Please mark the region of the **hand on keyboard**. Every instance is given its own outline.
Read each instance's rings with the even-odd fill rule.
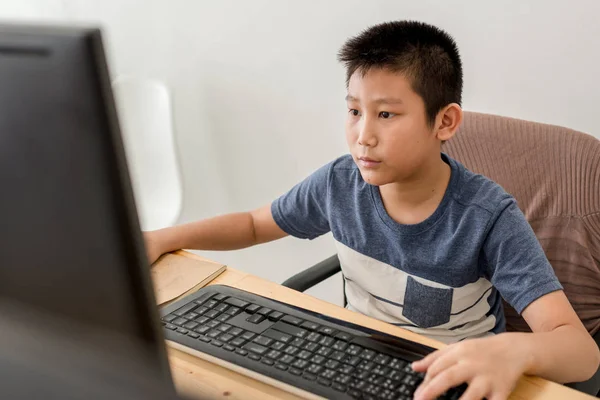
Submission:
[[[520,377],[526,370],[526,360],[527,354],[516,345],[512,334],[502,334],[498,336],[468,340],[454,344],[430,354],[422,360],[413,363],[413,368],[419,372],[426,372],[425,378],[414,395],[415,400],[433,400],[451,388],[467,382],[468,388],[463,397],[470,400],[487,398],[496,400],[505,399],[510,395]]]

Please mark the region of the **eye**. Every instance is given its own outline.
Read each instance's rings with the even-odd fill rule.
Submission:
[[[350,115],[355,116],[359,116],[360,114],[360,112],[356,109],[349,109],[348,112]]]
[[[379,116],[384,119],[388,119],[396,115],[396,114],[390,112],[384,111],[379,113]]]

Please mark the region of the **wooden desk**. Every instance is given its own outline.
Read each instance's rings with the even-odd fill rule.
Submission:
[[[300,399],[297,396],[187,354],[175,349],[169,348],[169,357],[174,380],[177,388],[180,393],[189,397],[236,399],[244,400],[249,399],[265,400],[270,399]],[[362,325],[437,348],[443,347],[441,343],[343,308],[246,273],[228,267],[228,269],[209,284],[223,284],[295,305]],[[535,377],[522,377],[510,399],[515,400],[528,399],[563,400],[594,399],[592,397],[558,384]],[[181,251],[177,253],[192,258],[203,259],[191,253]]]

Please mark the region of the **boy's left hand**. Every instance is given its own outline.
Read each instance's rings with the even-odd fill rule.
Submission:
[[[420,372],[426,372],[426,377],[414,395],[415,400],[433,400],[451,388],[467,382],[468,387],[460,400],[479,400],[485,397],[489,400],[499,400],[508,398],[522,374],[527,370],[528,356],[525,351],[521,351],[517,341],[511,340],[511,334],[504,333],[493,337],[467,340],[450,345],[429,355],[420,361],[413,363],[413,370]]]

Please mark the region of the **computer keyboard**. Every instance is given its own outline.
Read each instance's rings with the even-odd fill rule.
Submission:
[[[212,284],[162,309],[161,313],[166,339],[241,367],[326,398],[339,399],[410,399],[424,376],[412,370],[410,363],[423,357],[435,349],[406,340],[227,286]],[[467,387],[462,385],[445,393],[440,399],[458,399]]]

